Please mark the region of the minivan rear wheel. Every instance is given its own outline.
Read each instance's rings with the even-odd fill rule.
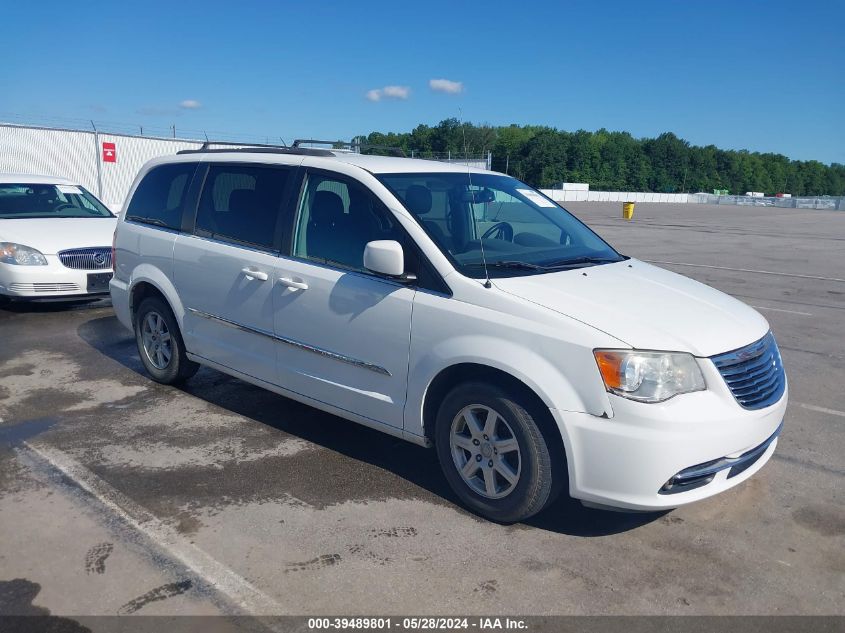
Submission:
[[[146,370],[155,381],[165,384],[174,384],[182,382],[193,376],[199,370],[199,364],[188,359],[185,348],[175,317],[167,304],[157,297],[149,297],[142,301],[136,314],[135,323],[136,340],[141,360]]]
[[[435,430],[436,449],[445,477],[456,494],[471,510],[491,520],[507,523],[523,520],[539,512],[554,499],[560,487],[554,479],[560,468],[554,468],[553,455],[538,423],[539,412],[534,410],[533,403],[496,385],[472,382],[459,385],[446,396],[438,411]]]

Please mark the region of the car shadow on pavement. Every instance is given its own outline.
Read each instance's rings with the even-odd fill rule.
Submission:
[[[353,459],[390,472],[421,490],[396,491],[398,496],[414,496],[429,502],[449,505],[466,516],[482,520],[464,509],[442,475],[435,452],[321,411],[208,368],[202,368],[199,373],[178,390],[233,413]],[[654,521],[665,513],[624,513],[587,508],[563,493],[558,500],[540,514],[516,526],[512,529],[535,528],[568,535],[589,537],[604,536],[627,531]],[[78,331],[80,338],[96,350],[134,372],[145,381],[150,380],[140,361],[133,336],[112,316],[91,319],[80,325]],[[390,488],[376,485],[385,496],[390,496]]]
[[[68,300],[56,301],[10,301],[0,298],[0,312],[5,311],[12,313],[22,314],[31,313],[53,313],[84,309],[110,307],[111,303],[109,298]]]

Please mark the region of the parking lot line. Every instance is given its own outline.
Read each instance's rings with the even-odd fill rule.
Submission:
[[[239,610],[248,615],[282,615],[287,612],[280,604],[239,575],[194,545],[186,541],[173,529],[162,522],[150,512],[117,490],[65,453],[55,449],[23,442],[23,449],[33,460],[44,462],[62,473],[81,488],[93,496],[108,509],[133,528],[144,535],[172,557],[191,569],[209,585],[213,587],[233,603]]]
[[[788,277],[845,283],[845,279],[838,278],[791,273],[775,271],[769,271],[727,267],[721,266],[668,261],[656,260],[648,260],[642,260],[654,264],[695,267],[721,270],[737,272],[741,272]]]
[[[765,306],[752,305],[755,309],[766,310],[786,313],[798,315],[809,316],[813,316],[812,313],[808,313],[804,312],[790,310],[774,308]]]
[[[841,417],[845,417],[845,412],[818,406],[799,402],[797,405],[802,408],[835,416]]]

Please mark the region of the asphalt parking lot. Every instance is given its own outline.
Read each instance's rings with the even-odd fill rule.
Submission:
[[[566,205],[624,253],[653,262],[716,287],[758,308],[769,321],[782,349],[790,383],[790,403],[782,437],[773,460],[751,480],[718,497],[668,513],[627,514],[590,510],[566,498],[525,524],[499,527],[461,510],[440,473],[434,452],[388,437],[204,368],[182,390],[154,384],[143,373],[132,335],[118,324],[108,304],[74,308],[45,307],[0,309],[0,613],[47,610],[60,615],[192,613],[321,614],[844,614],[845,596],[845,213],[756,207],[638,204],[633,222],[622,221],[618,203],[578,203]]]

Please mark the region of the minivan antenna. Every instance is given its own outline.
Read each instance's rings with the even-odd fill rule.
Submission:
[[[459,107],[459,120],[461,125],[463,140],[465,161],[467,166],[467,173],[471,196],[473,195],[472,191],[471,170],[469,163],[467,142],[466,137],[465,126],[462,117],[462,109]],[[483,236],[479,241],[485,277],[484,287],[488,289],[492,287],[483,246]],[[471,208],[473,223],[475,223],[474,213]],[[473,205],[472,201],[469,205]]]

